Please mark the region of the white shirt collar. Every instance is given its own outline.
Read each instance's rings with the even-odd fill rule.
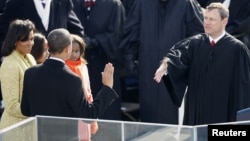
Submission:
[[[57,60],[58,61],[62,61],[60,62],[65,63],[65,61],[59,58],[53,57],[49,57],[49,59]]]
[[[216,44],[225,34],[225,31],[223,31],[223,32],[218,38],[214,39],[210,36],[209,37],[210,43],[213,39]]]

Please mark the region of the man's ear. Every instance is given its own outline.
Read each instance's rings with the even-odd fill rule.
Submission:
[[[65,53],[70,54],[71,54],[72,50],[72,47],[70,45],[68,46],[64,49]]]
[[[228,18],[224,18],[223,20],[223,24],[225,25],[225,28],[228,22]]]

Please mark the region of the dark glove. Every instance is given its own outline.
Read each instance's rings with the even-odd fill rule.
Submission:
[[[86,45],[86,49],[92,49],[97,47],[98,45],[98,43],[96,39],[87,37],[86,35],[84,38],[84,40]]]
[[[136,60],[136,56],[132,54],[126,54],[124,60],[124,66],[126,71],[126,75],[131,76],[137,76],[138,74],[138,61]]]

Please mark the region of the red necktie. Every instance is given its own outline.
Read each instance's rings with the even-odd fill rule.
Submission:
[[[94,0],[85,0],[84,5],[86,8],[91,7],[94,5]]]
[[[210,43],[213,48],[215,45],[215,43],[213,39]]]

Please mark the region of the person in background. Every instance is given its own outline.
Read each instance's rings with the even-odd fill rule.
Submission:
[[[73,0],[74,6],[74,11],[84,27],[84,32],[85,36],[84,40],[86,44],[86,59],[88,62],[88,67],[91,86],[93,97],[95,97],[97,93],[102,86],[100,73],[107,62],[111,62],[115,67],[114,80],[114,88],[119,96],[119,98],[111,105],[100,119],[117,120],[121,120],[121,91],[120,74],[120,70],[122,63],[122,55],[118,46],[121,39],[121,31],[125,17],[125,11],[123,6],[120,0]]]
[[[35,58],[37,64],[43,63],[49,56],[48,46],[47,44],[47,40],[45,36],[43,34],[39,33],[35,33],[34,36],[34,44],[31,51],[31,55]]]
[[[2,64],[0,68],[0,75],[1,87],[3,99],[4,107],[4,111],[2,115],[0,125],[0,130],[7,127],[27,118],[26,116],[22,114],[20,106],[22,97],[23,84],[24,74],[25,71],[32,66],[36,65],[36,61],[30,53],[32,49],[34,36],[35,26],[30,20],[22,20],[19,19],[12,21],[9,28],[5,39],[2,46],[2,55],[4,58]]]
[[[44,61],[41,65],[37,65],[25,71],[24,81],[23,88],[23,96],[21,102],[21,109],[22,113],[26,116],[34,116],[38,115],[66,117],[87,118],[91,118],[96,119],[102,115],[105,111],[118,97],[118,96],[112,87],[113,87],[113,78],[114,68],[111,63],[107,63],[104,69],[101,74],[102,76],[102,81],[103,85],[92,103],[89,103],[84,97],[84,93],[82,85],[82,81],[80,77],[66,66],[65,61],[71,56],[72,48],[72,37],[68,30],[61,28],[51,31],[47,37],[50,55],[50,57]],[[46,134],[40,134],[41,136],[45,136],[46,140],[70,140],[68,135],[71,135],[71,132],[78,135],[78,131],[70,131],[55,127],[54,127],[44,131],[50,133],[51,131],[56,132],[63,136],[57,137],[46,136]],[[74,125],[68,125],[72,127]],[[46,104],[43,102],[46,101]]]
[[[19,19],[28,19],[32,21],[35,25],[37,30],[41,33],[47,37],[48,33],[54,29],[59,28],[64,28],[68,30],[72,33],[77,34],[83,37],[84,33],[83,28],[79,20],[75,14],[73,10],[73,5],[71,0],[26,0],[22,1],[18,0],[6,0],[2,13],[0,15],[0,45],[1,47],[1,43],[5,37],[6,33],[6,31],[8,28],[10,22],[18,18]]]
[[[124,55],[124,63],[128,76],[134,76],[138,77],[139,104],[140,104],[140,120],[143,122],[159,123],[178,124],[178,107],[173,104],[167,92],[163,83],[156,84],[152,78],[154,75],[155,70],[158,66],[159,62],[166,52],[177,42],[187,37],[204,32],[203,25],[203,15],[200,5],[194,0],[184,0],[186,1],[178,0],[135,0],[133,7],[131,7],[123,28],[123,38],[120,47],[123,51]]]
[[[87,62],[85,59],[85,51],[86,45],[84,41],[80,36],[73,34],[72,35],[72,51],[71,55],[69,59],[65,61],[66,65],[81,78],[82,82],[82,85],[84,93],[84,98],[91,104],[93,101],[90,84],[88,70],[87,66]],[[98,129],[98,125],[96,121],[95,121],[91,123],[91,127],[89,129],[89,125],[87,123],[80,121],[79,122],[79,135],[81,140],[90,140],[90,138],[91,134],[95,134],[96,133]]]
[[[237,111],[246,108],[250,106],[250,52],[246,45],[225,31],[226,26],[229,18],[229,11],[222,3],[211,3],[206,9],[204,16],[204,25],[205,33],[200,34],[183,40],[175,44],[170,50],[164,58],[155,73],[154,80],[159,83],[163,77],[166,86],[172,100],[179,107],[185,93],[185,102],[184,125],[194,125],[230,122],[236,121]]]

